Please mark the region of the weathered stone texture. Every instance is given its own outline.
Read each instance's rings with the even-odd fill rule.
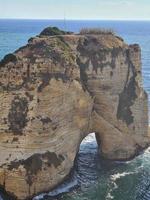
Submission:
[[[109,159],[123,160],[130,159],[149,144],[150,140],[148,136],[148,119],[147,96],[142,87],[141,64],[141,60],[140,49],[138,45],[127,45],[118,36],[101,34],[102,35],[85,35],[43,36],[32,38],[26,46],[21,48],[13,54],[5,57],[0,64],[0,184],[8,192],[21,200],[41,192],[50,190],[63,181],[70,171],[73,166],[75,157],[77,153],[82,140],[89,132],[96,132],[97,141],[100,145],[100,152],[103,157]]]

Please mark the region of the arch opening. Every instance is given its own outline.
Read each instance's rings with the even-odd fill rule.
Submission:
[[[99,149],[96,137],[96,133],[90,133],[81,141],[79,150],[76,156],[75,165],[75,172],[77,177],[78,183],[81,187],[85,187],[96,181],[98,178],[98,171],[100,160],[99,153]]]
[[[100,166],[100,160],[98,146],[95,133],[90,133],[81,141],[78,153],[77,154],[74,162],[74,166],[68,177],[66,181],[65,181],[55,189],[52,191],[46,194],[42,194],[34,198],[33,200],[44,200],[46,196],[53,198],[55,197],[57,200],[57,196],[59,200],[59,197],[63,195],[61,194],[67,193],[74,190],[75,189],[80,188],[81,190],[86,188],[97,181],[98,179],[98,174]]]

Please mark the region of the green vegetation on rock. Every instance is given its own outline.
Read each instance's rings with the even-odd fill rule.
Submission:
[[[0,67],[10,62],[16,62],[17,60],[16,56],[13,54],[7,54],[0,62]]]
[[[71,32],[67,32],[59,29],[60,28],[54,27],[48,27],[44,29],[40,34],[40,36],[47,36],[62,35],[71,34]]]

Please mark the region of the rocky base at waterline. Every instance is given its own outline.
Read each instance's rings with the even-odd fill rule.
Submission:
[[[38,193],[51,190],[64,180],[69,173],[72,167],[81,142],[86,135],[91,132],[95,132],[101,155],[106,159],[117,160],[126,160],[136,155],[141,150],[148,146],[150,142],[150,138],[148,134],[148,112],[147,95],[142,87],[141,62],[141,53],[140,48],[137,44],[133,45],[127,45],[121,38],[110,32],[96,31],[85,31],[80,34],[76,34],[62,31],[56,28],[48,28],[35,38],[31,38],[26,46],[22,47],[12,54],[6,55],[0,63],[0,173],[0,185],[9,193],[18,199],[21,200],[31,197]]]

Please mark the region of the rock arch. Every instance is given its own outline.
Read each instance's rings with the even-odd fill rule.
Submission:
[[[147,96],[142,87],[140,47],[137,45],[127,45],[119,37],[112,34],[84,35],[63,35],[51,36],[44,35],[30,39],[28,45],[19,49],[13,54],[5,57],[0,63],[0,173],[0,184],[9,193],[21,200],[41,192],[50,190],[63,181],[70,171],[73,166],[75,157],[82,139],[90,132],[96,132],[98,143],[101,143],[101,152],[104,158],[108,159],[123,160],[130,159],[149,144],[148,127]]]

